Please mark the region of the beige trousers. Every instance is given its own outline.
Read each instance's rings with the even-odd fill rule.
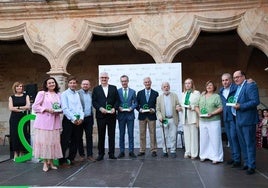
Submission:
[[[145,120],[141,120],[139,121],[140,137],[140,152],[145,152],[146,150],[146,136],[147,126],[148,124],[150,139],[150,150],[151,152],[155,151],[156,153],[157,149],[156,134],[156,121],[154,120],[150,121],[147,117]]]

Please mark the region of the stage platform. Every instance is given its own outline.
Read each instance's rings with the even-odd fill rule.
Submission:
[[[183,159],[184,149],[177,149],[177,158],[173,159],[169,158],[161,158],[162,151],[159,149],[157,158],[151,157],[148,149],[145,156],[134,159],[130,159],[127,152],[126,158],[115,160],[110,160],[106,154],[103,161],[93,163],[89,161],[77,162],[72,166],[46,172],[42,172],[42,163],[31,161],[24,163],[16,163],[11,160],[5,160],[0,163],[0,187],[12,186],[39,187],[128,187],[179,188],[235,188],[239,187],[248,188],[268,188],[268,150],[263,149],[257,150],[257,166],[256,173],[252,175],[247,175],[245,171],[233,168],[225,163],[213,165],[210,161],[200,162],[199,160]],[[229,153],[228,148],[224,147],[225,159],[229,159]],[[1,145],[1,153],[8,152]],[[95,157],[98,152],[94,148]],[[118,148],[115,155],[118,155]],[[138,149],[136,149],[135,153],[138,153]]]

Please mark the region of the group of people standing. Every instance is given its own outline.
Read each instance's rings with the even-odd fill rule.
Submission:
[[[36,114],[36,119],[34,123],[35,135],[33,148],[35,157],[44,159],[43,170],[56,169],[51,160],[59,157],[61,165],[74,160],[78,152],[81,157],[85,157],[82,138],[85,129],[87,158],[93,162],[103,160],[105,153],[105,144],[106,126],[108,131],[108,155],[110,159],[125,158],[125,133],[127,128],[129,148],[129,158],[137,158],[134,149],[134,123],[135,117],[134,110],[138,110],[138,115],[140,135],[140,147],[138,157],[146,154],[146,132],[148,126],[150,139],[150,150],[152,158],[157,156],[156,128],[156,120],[159,119],[162,130],[162,157],[169,157],[176,158],[177,127],[179,120],[179,112],[181,112],[181,121],[184,130],[185,148],[184,158],[195,159],[199,157],[200,161],[211,160],[214,165],[223,161],[223,151],[221,133],[221,114],[223,117],[223,121],[232,153],[232,159],[229,163],[235,167],[240,167],[243,161],[243,169],[247,170],[247,174],[254,174],[256,166],[256,139],[255,135],[258,116],[256,107],[259,103],[258,89],[255,82],[246,80],[245,75],[242,71],[236,71],[233,76],[234,84],[230,74],[226,73],[222,75],[222,86],[220,93],[216,93],[217,87],[212,81],[208,81],[205,86],[205,91],[201,93],[195,89],[194,81],[189,78],[185,80],[183,93],[180,100],[175,92],[170,92],[170,86],[169,82],[163,82],[161,87],[162,91],[161,95],[151,88],[152,81],[149,76],[143,79],[144,89],[137,92],[128,87],[129,79],[127,75],[121,75],[120,80],[122,87],[118,89],[112,85],[108,84],[109,77],[107,72],[100,73],[100,85],[96,86],[91,94],[89,80],[82,80],[81,89],[77,91],[77,79],[73,77],[68,80],[68,89],[59,95],[59,87],[57,81],[52,77],[45,80],[43,84],[43,91],[39,91],[32,107]],[[92,150],[93,108],[95,107],[98,133],[98,156],[95,160]],[[119,155],[115,157],[115,138],[116,120],[118,120],[119,128],[119,143],[120,151]],[[29,104],[17,105],[11,102],[10,109],[16,111],[20,109],[29,108]],[[61,124],[60,117],[63,112],[63,119]],[[70,150],[67,158],[66,149]]]

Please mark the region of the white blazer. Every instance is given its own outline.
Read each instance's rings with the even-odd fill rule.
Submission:
[[[184,108],[183,105],[185,101],[186,93],[187,92],[183,92],[182,95],[182,97],[180,102],[182,106],[182,124],[186,124],[185,119],[185,113],[187,109],[187,124],[196,124],[198,125],[199,118],[197,113],[195,112],[195,108],[198,104],[200,96],[200,92],[196,90],[194,90],[190,95],[189,102],[190,100],[190,108]]]

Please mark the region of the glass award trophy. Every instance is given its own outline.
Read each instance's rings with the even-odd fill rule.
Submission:
[[[127,103],[124,103],[122,106],[122,111],[129,112],[130,111],[129,107]]]
[[[234,96],[230,96],[227,100],[226,106],[235,106],[236,105],[236,101]]]
[[[201,112],[200,117],[208,117],[208,112],[207,108],[203,107],[205,108],[201,108],[200,112],[200,114]]]
[[[162,122],[162,124],[165,128],[166,127],[168,126],[168,119],[164,119]]]
[[[150,110],[148,104],[144,104],[142,108],[142,112],[145,113],[146,112],[150,112]]]
[[[78,114],[73,115],[77,118],[75,119],[78,120],[80,119],[80,115]]]
[[[187,99],[184,103],[183,107],[188,108],[190,108],[190,101],[188,100]]]
[[[112,108],[112,105],[108,104],[107,104],[105,108],[106,108],[107,113],[113,113],[111,112]]]
[[[52,108],[54,112],[62,112],[62,110],[59,103],[58,102],[54,102],[52,105]]]

